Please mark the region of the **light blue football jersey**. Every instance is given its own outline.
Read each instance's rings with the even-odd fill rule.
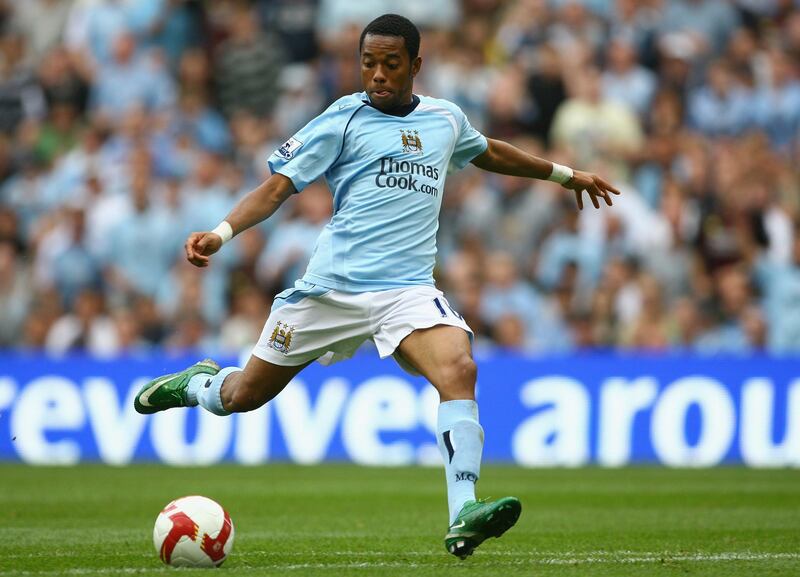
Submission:
[[[404,116],[387,114],[369,105],[366,92],[343,96],[297,133],[271,155],[268,162],[271,170],[290,178],[298,192],[323,174],[333,195],[333,216],[320,235],[303,280],[319,286],[349,292],[376,291],[421,284],[433,285],[438,219],[448,170],[459,169],[488,148],[487,139],[471,126],[461,109],[449,101],[422,96],[414,110]]]

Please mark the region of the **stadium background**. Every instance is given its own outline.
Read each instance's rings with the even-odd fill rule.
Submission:
[[[139,382],[208,354],[234,362],[259,335],[273,296],[300,275],[332,206],[324,182],[311,186],[262,225],[240,235],[202,272],[186,263],[181,245],[188,231],[213,228],[241,196],[267,176],[266,158],[277,146],[336,97],[360,90],[357,57],[358,33],[374,15],[397,10],[423,29],[423,66],[414,91],[456,101],[480,131],[561,163],[598,172],[624,190],[611,210],[576,212],[573,197],[552,183],[503,177],[469,168],[448,178],[441,217],[437,282],[475,330],[482,418],[487,431],[487,459],[534,465],[624,464],[643,461],[696,467],[734,461],[762,467],[800,463],[800,381],[794,380],[800,342],[800,7],[793,0],[550,0],[260,1],[102,0],[0,0],[0,458],[37,463],[114,462],[155,459],[175,463],[345,460],[376,464],[432,463],[429,389],[366,350],[354,362],[305,372],[282,403],[228,426],[227,443],[209,457],[207,440],[220,431],[203,415],[174,412],[145,421],[132,413],[129,396]],[[165,431],[179,432],[183,442],[166,449],[158,444]],[[347,438],[366,429],[369,449],[353,448]],[[322,430],[329,444],[313,445]]]

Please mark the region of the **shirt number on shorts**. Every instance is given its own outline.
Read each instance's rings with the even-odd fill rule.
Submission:
[[[463,317],[456,311],[452,307],[446,299],[437,297],[432,299],[442,318],[447,317],[447,312],[443,306],[442,301],[444,301],[444,305],[452,312],[454,316],[463,321]]]

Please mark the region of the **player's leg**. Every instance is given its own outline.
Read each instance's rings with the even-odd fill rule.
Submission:
[[[250,358],[244,369],[236,366],[221,368],[214,360],[206,359],[180,372],[160,377],[148,383],[141,389],[134,402],[135,408],[139,413],[151,413],[175,407],[191,407],[199,405],[210,412],[222,416],[232,413],[254,410],[276,396],[298,372],[323,353],[315,351],[314,344],[318,331],[307,321],[315,315],[324,317],[322,310],[326,307],[304,291],[295,291],[301,297],[290,305],[283,306],[283,299],[275,298],[279,306],[274,306]],[[307,327],[311,325],[311,330],[300,341],[303,346],[299,346],[296,327]]]
[[[477,369],[471,355],[469,338],[462,329],[452,326],[439,325],[431,328],[416,330],[403,339],[398,348],[399,354],[430,382],[440,394],[437,425],[437,440],[445,465],[447,481],[450,522],[452,523],[465,504],[475,500],[475,484],[479,476],[484,434],[478,419],[478,408],[475,398],[475,388]]]
[[[225,380],[221,390],[221,397],[224,408],[230,412],[243,412],[256,409],[277,396],[296,375],[313,361],[309,361],[301,365],[295,366],[283,366],[274,364],[252,355],[249,360],[244,370],[231,373]]]
[[[294,377],[312,361],[295,366],[277,365],[252,355],[244,368],[230,367],[221,370],[215,375],[196,375],[190,382],[187,395],[191,403],[193,395],[195,403],[215,414],[224,415],[236,412],[244,412],[257,409],[278,395]]]
[[[160,377],[143,386],[134,402],[136,410],[141,413],[151,413],[175,407],[199,405],[218,416],[256,409],[274,397],[307,365],[330,351],[348,357],[370,333],[368,318],[364,311],[368,310],[369,300],[320,288],[313,285],[305,285],[299,289],[291,289],[278,296],[251,357],[244,369],[234,366],[221,369],[213,360],[204,360],[181,372]]]
[[[141,389],[134,402],[135,407],[138,412],[147,414],[176,407],[190,407],[199,405],[217,415],[225,415],[235,412],[243,412],[256,409],[275,397],[291,380],[295,375],[308,365],[311,361],[295,366],[284,366],[271,363],[252,355],[245,368],[233,367],[220,368],[214,361],[207,359],[193,365],[184,371],[160,377],[148,383]]]
[[[466,502],[475,501],[475,484],[479,476],[484,434],[478,419],[478,407],[475,400],[476,366],[472,358],[468,336],[462,329],[452,326],[439,325],[429,328],[416,330],[403,339],[398,348],[399,354],[430,382],[438,390],[440,397],[437,426],[437,440],[446,467],[449,511],[451,524]]]
[[[451,525],[444,541],[448,551],[463,559],[487,538],[500,536],[516,522],[522,509],[519,501],[511,496],[491,502],[477,501],[475,497],[475,484],[479,478],[484,435],[478,419],[478,407],[475,400],[476,366],[472,358],[470,342],[467,333],[457,326],[438,325],[430,328],[415,330],[401,341],[398,350],[403,359],[414,367],[434,385],[440,396],[437,427],[437,441],[445,464]]]

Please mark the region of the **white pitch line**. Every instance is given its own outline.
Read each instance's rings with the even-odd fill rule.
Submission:
[[[495,562],[494,566],[609,564],[642,564],[668,562],[720,562],[745,561],[800,560],[800,553],[723,552],[712,554],[677,554],[627,551],[597,551],[584,554],[557,554],[542,552],[519,553],[483,551],[479,554],[483,557],[517,557],[505,561]],[[383,561],[340,562],[336,563],[271,563],[269,569],[285,570],[320,569],[397,568],[411,568],[427,566],[421,562]],[[0,576],[94,575],[99,574],[132,574],[144,572],[164,572],[173,570],[166,567],[140,567],[133,568],[78,568],[47,571],[0,571]],[[409,552],[400,555],[421,557],[426,556],[434,556],[443,558],[443,555],[424,552]],[[269,552],[246,552],[234,556],[246,559],[254,554],[269,554]],[[372,556],[399,556],[395,553],[378,552],[371,552]],[[337,555],[364,555],[369,553],[357,552],[338,552]],[[240,568],[244,571],[257,568]]]
[[[800,554],[792,553],[761,553],[757,554],[737,553],[721,553],[717,554],[672,555],[664,554],[649,556],[634,556],[614,558],[613,556],[566,556],[520,559],[495,562],[493,566],[550,565],[611,564],[640,564],[670,562],[708,562],[731,561],[758,561],[800,559]],[[276,564],[271,567],[290,570],[295,569],[320,569],[324,568],[339,569],[366,567],[421,567],[423,563],[390,562],[378,561],[376,562],[320,563]],[[490,556],[483,553],[480,556]]]
[[[164,566],[152,568],[145,567],[129,568],[80,568],[40,571],[14,571],[12,572],[0,571],[0,575],[17,576],[79,575],[87,575],[108,574],[112,575],[123,574],[134,574],[148,572],[160,572],[175,571],[174,568]]]
[[[627,550],[613,551],[606,550],[578,552],[573,551],[561,553],[542,551],[494,551],[480,550],[479,557],[502,557],[519,558],[524,557],[535,563],[552,563],[560,561],[570,563],[583,561],[600,563],[607,562],[654,562],[664,560],[714,561],[733,560],[800,559],[800,553],[769,553],[747,552],[694,553],[652,552]],[[402,553],[382,551],[336,551],[319,554],[323,556],[372,557],[442,557],[442,552],[432,552],[408,551]],[[241,552],[241,556],[309,556],[308,552],[282,552],[254,550]]]
[[[586,556],[542,558],[534,561],[534,564],[561,565],[586,564],[638,564],[668,562],[704,562],[790,560],[800,559],[800,554],[796,553],[730,553],[704,554],[686,554],[680,555],[666,554],[642,556],[623,556],[615,559],[612,555],[604,556]]]

